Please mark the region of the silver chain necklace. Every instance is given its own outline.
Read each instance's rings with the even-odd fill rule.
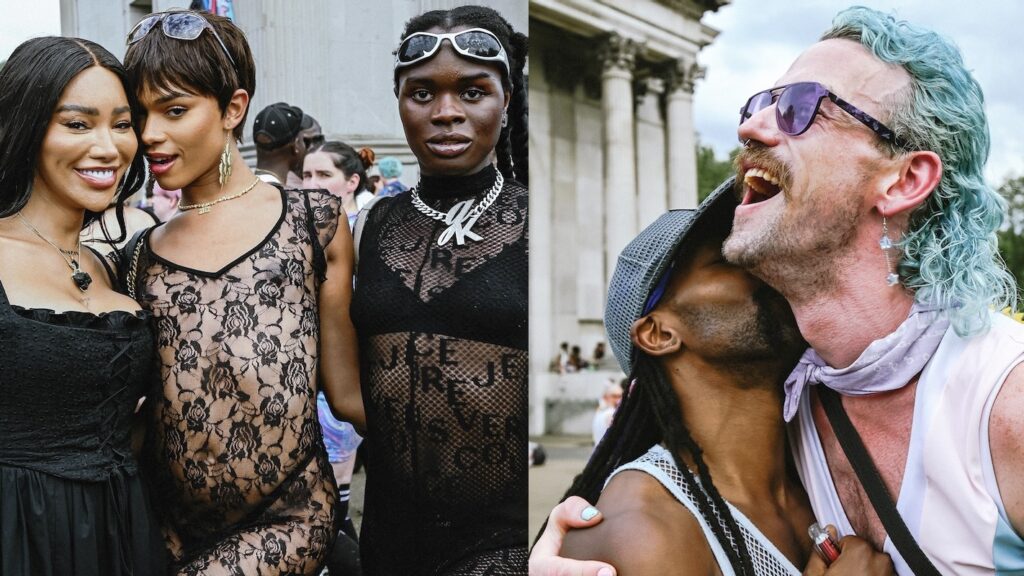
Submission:
[[[84,293],[89,287],[92,282],[91,276],[86,272],[81,269],[81,238],[79,237],[78,242],[77,253],[60,248],[37,230],[20,212],[15,213],[21,223],[41,239],[55,249],[59,253],[71,270],[72,274],[71,278],[78,289],[83,293],[82,300],[84,304],[88,307],[88,298],[84,296]]]
[[[494,202],[500,194],[504,180],[502,174],[498,171],[495,183],[480,203],[473,207],[474,199],[462,201],[452,206],[447,213],[436,210],[425,204],[418,194],[419,185],[411,190],[412,203],[417,210],[429,217],[449,225],[440,235],[437,242],[438,246],[444,246],[454,237],[458,245],[464,245],[467,239],[479,242],[483,238],[471,230],[477,220]]]

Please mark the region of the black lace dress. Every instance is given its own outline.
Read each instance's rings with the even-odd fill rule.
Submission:
[[[147,313],[111,312],[98,315],[81,312],[56,313],[45,309],[24,309],[10,305],[0,285],[0,513],[0,576],[158,575],[164,571],[165,549],[131,450],[130,432],[137,402],[155,380],[153,335]]]
[[[140,300],[157,319],[158,353],[162,370],[162,396],[155,406],[143,463],[150,469],[176,570],[183,574],[224,573],[257,576],[284,574],[317,574],[340,526],[335,507],[337,489],[319,429],[315,389],[319,338],[318,289],[327,268],[323,248],[331,241],[339,223],[340,200],[320,191],[281,190],[281,216],[265,240],[218,272],[197,271],[175,264],[154,253],[143,237],[147,262],[139,273]]]
[[[360,340],[362,382],[367,418],[367,481],[361,539],[364,572],[369,575],[526,574],[527,524],[528,265],[527,244],[527,189],[507,180],[500,195],[471,229],[483,239],[460,246],[453,240],[441,248],[436,242],[447,226],[416,211],[409,193],[379,200],[368,215],[362,234],[352,315]],[[462,200],[482,197],[495,181],[496,171],[490,166],[476,175],[454,178],[422,178],[419,192],[426,203],[443,213]]]

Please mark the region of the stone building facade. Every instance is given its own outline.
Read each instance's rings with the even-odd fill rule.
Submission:
[[[406,165],[402,179],[411,186],[417,179],[416,162],[406,144],[393,91],[393,54],[406,21],[426,11],[468,4],[486,5],[500,11],[517,30],[527,30],[527,0],[234,0],[235,23],[246,33],[257,66],[256,90],[244,135],[248,141],[256,113],[267,105],[281,100],[298,106],[318,120],[329,138],[342,140],[356,147],[371,146],[379,156],[395,155]],[[123,57],[127,32],[147,14],[175,8],[188,8],[190,0],[60,0],[62,35],[83,37],[97,42],[119,57]],[[246,158],[255,161],[250,143],[242,148]]]
[[[616,375],[614,360],[611,370],[562,376],[549,372],[549,364],[562,341],[581,346],[585,358],[605,336],[602,322],[606,290],[619,251],[645,226],[668,209],[697,206],[696,145],[692,108],[694,83],[705,73],[696,60],[701,49],[713,41],[718,32],[700,22],[704,12],[717,10],[729,0],[530,0],[531,52],[530,56],[531,170],[530,192],[531,278],[530,310],[531,358],[531,434],[570,431],[545,423],[558,403],[586,405],[591,409],[607,378]]]

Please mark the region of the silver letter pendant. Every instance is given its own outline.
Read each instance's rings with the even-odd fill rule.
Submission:
[[[437,242],[438,246],[443,246],[449,242],[454,235],[457,244],[461,246],[465,244],[466,239],[477,241],[482,240],[482,237],[472,232],[471,229],[479,217],[479,214],[469,216],[474,200],[467,200],[456,204],[449,210],[444,221],[449,226],[440,235]]]

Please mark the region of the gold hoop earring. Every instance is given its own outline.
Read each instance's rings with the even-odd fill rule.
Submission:
[[[219,167],[219,182],[222,187],[224,186],[230,177],[232,172],[232,158],[230,146],[230,138],[228,138],[225,143],[225,147],[221,155]]]

